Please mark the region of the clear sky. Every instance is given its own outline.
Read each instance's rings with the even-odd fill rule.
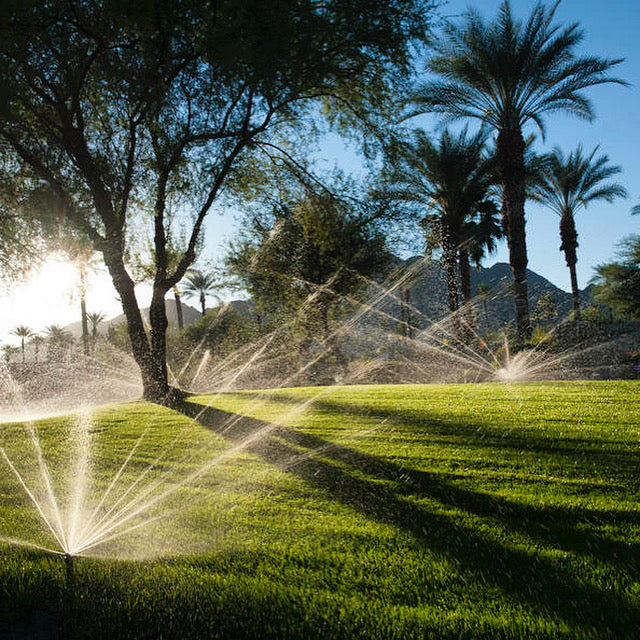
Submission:
[[[567,153],[581,143],[587,152],[599,144],[600,152],[608,155],[612,163],[621,165],[623,172],[617,179],[628,189],[630,199],[612,204],[595,203],[578,214],[577,225],[579,235],[578,276],[580,288],[584,287],[593,275],[593,267],[612,258],[620,239],[630,233],[640,233],[640,216],[632,217],[629,209],[640,201],[640,0],[562,0],[556,14],[558,23],[579,22],[585,32],[581,53],[611,58],[626,58],[613,72],[631,84],[628,88],[610,84],[588,90],[597,118],[592,122],[584,122],[568,116],[557,115],[547,119],[547,137],[538,149],[549,150],[558,144]],[[25,324],[38,331],[52,323],[63,324],[79,320],[78,301],[73,299],[74,275],[63,265],[57,265],[35,275],[31,284],[17,286],[9,296],[0,297],[3,312],[0,316],[0,339],[17,345],[18,340],[7,335],[16,325]],[[557,216],[541,207],[527,203],[527,238],[530,268],[565,290],[569,290],[569,275],[559,245]],[[212,212],[207,225],[206,259],[220,257],[236,229],[233,214]],[[110,317],[121,312],[108,276],[94,277],[89,293],[89,311],[100,311]],[[495,15],[501,0],[451,0],[440,11],[454,19],[472,5],[486,17]],[[326,163],[353,166],[353,151],[333,142],[324,149]],[[516,16],[525,18],[536,3],[532,0],[513,0],[512,7]],[[503,244],[497,254],[484,263],[489,266],[496,261],[509,261]],[[54,286],[54,277],[61,275],[65,284],[61,287]]]

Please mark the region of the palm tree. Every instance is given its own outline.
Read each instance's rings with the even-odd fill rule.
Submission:
[[[539,3],[534,7],[526,23],[514,20],[509,1],[504,0],[494,21],[486,22],[475,9],[467,12],[461,25],[448,22],[442,39],[436,43],[436,55],[428,62],[429,69],[442,78],[425,83],[410,99],[415,109],[412,115],[427,112],[441,113],[449,119],[468,118],[478,119],[496,131],[496,159],[503,192],[504,220],[514,284],[517,332],[520,340],[525,340],[530,334],[526,273],[527,259],[525,224],[526,171],[524,157],[526,143],[522,133],[524,124],[532,122],[543,131],[543,117],[549,113],[562,111],[590,120],[593,116],[592,106],[582,91],[588,87],[609,82],[626,83],[608,75],[609,69],[622,61],[593,57],[577,57],[574,50],[584,36],[577,23],[562,27],[552,24],[559,1],[548,8]]]
[[[23,325],[19,325],[10,333],[20,338],[21,342],[22,363],[26,362],[25,361],[25,339],[30,337],[33,335],[33,331],[28,327]]]
[[[491,211],[491,193],[493,182],[493,160],[485,152],[486,133],[481,131],[469,137],[466,128],[456,135],[445,129],[437,143],[433,143],[424,131],[415,131],[413,142],[405,145],[395,169],[388,174],[390,197],[423,205],[431,212],[425,216],[423,223],[430,242],[437,242],[443,251],[443,262],[445,267],[449,310],[454,314],[459,308],[458,281],[458,259],[462,258],[460,264],[464,283],[469,277],[469,243],[473,237],[472,226],[480,211]],[[454,332],[458,320],[453,316]]]
[[[92,313],[88,313],[87,316],[92,328],[91,336],[93,341],[95,342],[97,338],[98,334],[98,325],[106,318],[105,314],[98,312],[94,312]]]
[[[36,333],[32,335],[30,342],[34,346],[35,354],[35,362],[37,363],[39,361],[40,347],[45,343],[45,338],[39,334]]]
[[[209,272],[206,273],[197,269],[192,269],[187,273],[183,287],[183,292],[186,297],[198,297],[201,305],[202,317],[206,312],[206,296],[212,294],[221,287],[213,273]]]
[[[18,350],[18,348],[12,345],[5,344],[1,347],[6,363],[10,362],[13,356]]]
[[[597,147],[588,155],[583,154],[582,147],[580,146],[566,157],[557,146],[548,157],[541,176],[533,190],[533,198],[550,209],[560,217],[560,231],[561,243],[560,250],[564,252],[566,263],[570,272],[573,303],[574,319],[580,319],[580,299],[576,272],[578,237],[575,222],[575,214],[590,203],[599,200],[611,202],[618,197],[626,197],[627,193],[623,186],[617,183],[606,182],[610,177],[621,172],[621,167],[608,164],[609,160],[605,154],[596,157]]]
[[[71,333],[58,325],[51,325],[46,328],[48,347],[48,359],[56,361],[62,360],[63,356],[67,355],[70,347],[74,344],[74,339]]]

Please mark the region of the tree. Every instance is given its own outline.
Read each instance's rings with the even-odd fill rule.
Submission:
[[[12,345],[5,344],[1,346],[6,363],[10,363],[14,355],[18,352],[18,348]]]
[[[98,336],[98,327],[101,322],[106,318],[105,314],[98,312],[87,313],[87,318],[91,325],[91,351],[94,351]]]
[[[106,318],[105,314],[98,312],[87,313],[87,317],[92,326],[92,330],[91,334],[94,341],[97,339],[98,333],[98,327],[101,322]]]
[[[28,327],[24,325],[20,325],[10,332],[11,334],[16,336],[20,338],[21,344],[22,362],[25,363],[25,339],[30,337],[34,335],[32,330]]]
[[[53,324],[46,327],[46,337],[48,345],[48,350],[47,359],[58,362],[68,357],[69,351],[71,347],[74,343],[74,339],[71,333],[58,325]]]
[[[35,362],[38,363],[39,359],[40,349],[45,342],[45,338],[39,334],[33,334],[31,338],[30,343],[34,346],[34,350]]]
[[[206,311],[206,296],[213,294],[221,287],[215,275],[211,272],[206,272],[196,269],[191,269],[187,274],[182,288],[183,294],[187,297],[198,297],[200,302],[202,315],[204,318]]]
[[[469,251],[473,250],[474,258],[481,259],[483,245],[493,248],[493,236],[486,238],[486,231],[499,234],[499,229],[488,224],[497,210],[491,199],[493,182],[493,159],[485,153],[486,133],[482,131],[470,136],[466,128],[456,135],[445,129],[437,142],[432,142],[424,131],[415,131],[413,141],[403,145],[387,177],[388,189],[394,199],[416,203],[430,211],[422,219],[429,242],[442,247],[446,278],[449,310],[454,315],[459,308],[458,265],[460,269],[465,302],[470,302],[470,284]],[[453,315],[454,331],[458,332],[458,318]]]
[[[325,190],[313,191],[305,187],[297,196],[284,196],[279,204],[253,218],[251,225],[240,242],[235,244],[226,259],[227,268],[253,297],[258,307],[273,316],[280,314],[297,320],[302,329],[300,352],[303,359],[309,359],[311,345],[318,339],[324,344],[328,353],[335,357],[340,367],[346,370],[346,362],[331,326],[331,314],[344,299],[353,296],[362,286],[365,278],[380,274],[388,265],[390,256],[386,250],[385,237],[376,227],[376,220],[371,218],[365,205],[360,207]]]
[[[552,324],[558,313],[557,305],[557,301],[553,293],[549,291],[547,291],[540,297],[532,314],[532,319],[539,322],[543,325],[547,326]]]
[[[534,7],[526,23],[514,20],[509,1],[504,0],[494,21],[487,22],[474,10],[467,11],[461,25],[450,22],[446,25],[444,37],[436,43],[436,54],[428,63],[429,70],[442,78],[427,82],[410,98],[416,113],[428,111],[442,114],[450,119],[471,118],[480,120],[496,132],[496,159],[503,192],[503,216],[514,283],[517,333],[520,341],[525,341],[530,333],[526,272],[527,262],[525,223],[526,171],[524,157],[526,143],[523,134],[523,126],[532,122],[544,132],[543,116],[555,112],[564,112],[589,120],[593,118],[593,108],[583,92],[586,88],[608,82],[625,83],[608,75],[608,71],[621,61],[590,56],[578,57],[574,51],[583,38],[583,33],[577,24],[561,27],[553,23],[558,1],[548,8],[539,3]]]
[[[607,155],[596,156],[597,147],[588,155],[583,155],[582,147],[580,146],[566,157],[557,146],[545,161],[541,176],[533,188],[533,198],[549,208],[560,217],[560,233],[561,243],[560,250],[564,252],[566,263],[570,272],[574,317],[577,321],[580,316],[580,298],[576,271],[578,239],[575,218],[577,212],[592,202],[600,200],[611,202],[618,197],[626,197],[627,191],[619,183],[605,182],[612,176],[621,172],[621,167],[610,165]]]
[[[429,3],[422,0],[289,1],[221,0],[214,7],[196,0],[175,0],[133,4],[126,0],[56,0],[48,1],[3,2],[0,12],[0,138],[18,165],[31,173],[31,183],[49,193],[50,208],[92,242],[94,248],[101,253],[123,305],[133,355],[141,371],[144,399],[168,403],[180,395],[169,387],[166,362],[166,317],[164,298],[194,262],[204,220],[233,176],[250,166],[251,156],[260,152],[285,153],[280,142],[310,133],[321,116],[336,126],[370,133],[382,130],[395,91],[410,79],[416,47],[428,31]],[[155,274],[150,309],[150,336],[146,333],[126,258],[130,254],[133,217],[143,210],[152,211]],[[174,268],[167,263],[167,245],[175,219],[181,216],[188,229],[186,246]]]
[[[640,321],[640,235],[632,235],[622,241],[617,256],[617,261],[600,265],[596,269],[596,275],[593,280],[595,286],[594,295],[597,300],[611,306],[624,315],[628,315]]]

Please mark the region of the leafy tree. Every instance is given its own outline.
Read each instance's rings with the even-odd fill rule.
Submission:
[[[584,35],[577,23],[563,28],[553,22],[558,1],[548,8],[541,4],[536,5],[525,23],[514,19],[509,1],[504,1],[495,20],[486,22],[478,12],[469,9],[461,24],[447,23],[443,37],[436,44],[436,53],[428,63],[429,70],[442,78],[426,82],[411,99],[416,112],[438,112],[451,119],[464,118],[478,119],[496,131],[496,159],[503,191],[503,215],[513,276],[518,339],[525,341],[530,332],[526,274],[527,260],[525,225],[526,170],[524,157],[526,145],[522,128],[531,121],[543,131],[543,117],[551,112],[565,112],[586,119],[593,119],[593,109],[583,90],[589,87],[608,82],[625,83],[610,76],[607,72],[621,61],[590,56],[580,57],[574,52]]]
[[[353,296],[363,285],[363,279],[380,274],[390,262],[384,236],[376,228],[367,211],[326,191],[316,192],[307,190],[301,196],[290,201],[285,200],[260,217],[254,217],[252,224],[242,240],[234,245],[226,260],[228,271],[239,278],[240,282],[253,297],[258,307],[273,316],[279,313],[297,318],[303,330],[300,352],[304,360],[309,357],[311,346],[316,339],[321,339],[344,370],[346,363],[331,327],[331,314],[345,297]]]
[[[217,201],[231,176],[250,166],[252,155],[263,152],[284,153],[279,142],[312,132],[318,118],[326,116],[333,125],[369,133],[381,131],[395,92],[410,79],[415,46],[428,31],[429,3],[422,0],[328,0],[320,4],[312,0],[220,0],[214,7],[199,0],[174,0],[135,4],[122,0],[105,3],[100,0],[24,0],[0,5],[0,138],[16,163],[32,175],[23,185],[48,192],[50,206],[66,223],[88,237],[102,255],[123,305],[133,354],[141,372],[145,399],[169,403],[178,394],[169,387],[166,362],[166,293],[179,282],[194,261],[205,218]],[[153,212],[154,274],[150,316],[151,332],[147,336],[126,257],[130,254],[133,217],[145,210]],[[174,268],[168,264],[167,246],[172,226],[180,215],[188,229],[186,246]]]
[[[211,295],[220,289],[220,284],[214,273],[210,272],[206,272],[196,269],[191,269],[187,274],[184,283],[182,287],[183,293],[186,297],[198,297],[200,302],[202,315],[204,317],[206,313],[206,296]]]
[[[533,198],[549,208],[560,217],[560,231],[561,243],[560,250],[564,252],[566,262],[570,272],[574,318],[580,319],[580,298],[576,272],[578,239],[578,235],[575,223],[575,214],[592,202],[600,200],[611,202],[618,197],[626,197],[627,192],[619,183],[605,182],[614,175],[620,173],[621,167],[610,165],[606,154],[596,157],[597,147],[588,155],[584,155],[580,146],[566,157],[557,146],[547,158],[539,180],[533,188]]]
[[[596,269],[596,275],[593,280],[595,285],[594,295],[597,300],[614,308],[622,314],[630,316],[636,319],[640,319],[640,235],[632,235],[622,241],[617,255],[618,260],[607,264],[599,265]]]
[[[532,314],[532,320],[539,322],[543,325],[550,325],[556,317],[558,312],[557,301],[553,293],[549,291],[547,291],[540,297]]]
[[[32,330],[28,327],[24,325],[19,325],[10,333],[20,338],[21,344],[22,362],[25,363],[25,339],[30,337],[34,335]]]

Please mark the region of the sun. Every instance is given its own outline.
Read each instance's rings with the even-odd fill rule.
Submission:
[[[71,323],[79,323],[81,318],[79,288],[80,280],[77,266],[62,254],[52,252],[25,282],[14,284],[10,291],[3,296],[1,302],[8,311],[0,320],[0,339],[6,342],[15,343],[15,338],[10,337],[10,333],[17,325],[25,325],[40,333],[48,326],[54,324],[65,326]],[[87,312],[102,312],[108,318],[118,315],[122,310],[112,283],[105,267],[96,260],[96,267],[87,275],[86,290]]]

